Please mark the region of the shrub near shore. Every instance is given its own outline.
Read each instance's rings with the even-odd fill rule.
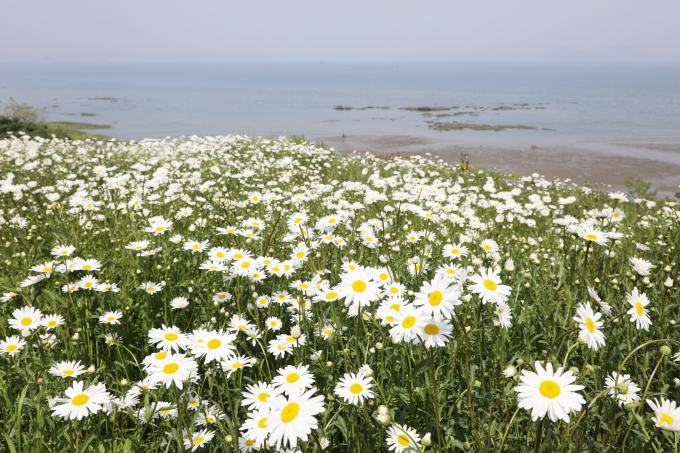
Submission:
[[[334,151],[296,139],[273,140],[236,136],[136,142],[49,140],[24,136],[0,140],[1,301],[0,342],[0,433],[10,451],[522,451],[677,451],[680,415],[675,402],[678,398],[677,329],[678,211],[675,203],[636,199],[537,176],[520,178],[478,170],[462,171],[435,158],[387,159],[371,155],[336,156]]]

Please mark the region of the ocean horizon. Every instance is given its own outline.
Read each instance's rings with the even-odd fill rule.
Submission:
[[[532,170],[528,162],[519,165],[512,151],[551,150],[572,155],[577,162],[553,164],[556,176],[584,177],[578,155],[601,157],[596,165],[618,165],[616,161],[638,159],[641,164],[627,163],[624,170],[632,173],[648,164],[667,167],[668,175],[650,169],[657,187],[670,194],[680,181],[673,175],[680,171],[680,64],[649,65],[460,63],[319,63],[165,64],[0,64],[0,102],[12,97],[45,110],[49,121],[85,122],[112,126],[101,133],[123,140],[188,136],[243,134],[272,137],[302,135],[311,140],[322,140],[342,152],[365,151],[412,153],[435,152],[455,161],[461,149],[476,152],[487,166],[514,171]],[[431,107],[429,111],[404,110],[416,107]],[[488,127],[495,130],[473,130],[466,127]]]

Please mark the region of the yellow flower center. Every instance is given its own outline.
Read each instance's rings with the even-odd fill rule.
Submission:
[[[52,272],[53,270],[53,268],[51,267],[46,267],[42,270],[45,272]]]
[[[358,394],[362,392],[363,391],[363,387],[359,384],[357,383],[353,383],[349,388],[350,392],[354,394]]]
[[[402,434],[398,436],[397,440],[399,444],[403,446],[407,446],[410,444],[410,440],[406,435]]]
[[[28,326],[32,324],[33,321],[32,318],[26,317],[21,320],[21,324],[24,326]]]
[[[213,349],[215,349],[221,346],[222,342],[218,339],[212,339],[207,343],[207,347],[212,350]]]
[[[17,350],[18,346],[13,344],[9,345],[6,348],[7,351],[12,352],[16,350]]]
[[[243,262],[241,265],[242,268],[246,269],[250,267],[252,265],[248,262]]]
[[[639,316],[643,316],[644,314],[644,310],[642,305],[640,302],[636,302],[636,303],[635,307],[637,312]]]
[[[440,330],[438,326],[434,324],[429,324],[424,327],[425,334],[426,333],[429,335],[435,335],[440,332],[438,331]]]
[[[91,268],[91,266],[86,264],[87,265],[83,265],[82,269],[85,270],[90,270]],[[49,268],[50,270],[51,272],[51,268]]]
[[[286,377],[286,381],[289,383],[293,383],[299,380],[299,374],[295,373],[295,372],[290,374]]]
[[[248,439],[247,441],[246,439],[245,445],[247,446],[251,446],[255,444],[257,442],[254,440]]]
[[[435,306],[439,305],[442,301],[443,300],[443,296],[442,292],[438,291],[435,291],[431,292],[428,298],[429,304],[433,306]]]
[[[304,252],[298,252],[296,255],[297,258],[301,258],[304,257]]]
[[[338,294],[335,292],[331,292],[325,295],[327,300],[332,300],[338,297]]]
[[[232,365],[232,369],[237,369],[243,366],[243,363],[239,362],[237,362]]]
[[[267,398],[268,398],[271,396],[267,393],[263,392],[258,395],[258,400],[262,402],[266,402]]]
[[[288,423],[294,420],[297,416],[301,407],[296,403],[292,402],[292,403],[287,404],[284,408],[281,413],[281,419],[284,423]]]
[[[413,316],[407,316],[402,322],[402,327],[407,328],[407,329],[413,327],[413,326],[416,322],[416,318]]]
[[[234,259],[241,259],[245,256],[241,255],[243,254],[237,253],[235,254],[234,255]]]
[[[666,414],[662,414],[660,420],[659,424],[666,422],[668,425],[672,425],[674,421],[674,419],[668,415]]]
[[[155,230],[159,232],[164,230],[164,227],[156,227]]]
[[[356,280],[352,285],[352,289],[356,292],[362,293],[366,290],[367,286],[365,282],[361,280]]]
[[[258,427],[262,429],[266,428],[267,426],[267,422],[266,424],[267,418],[268,417],[263,417],[265,418],[260,419],[258,423]]]
[[[173,333],[168,333],[163,337],[168,341],[174,341],[178,339],[178,335],[177,335]]]
[[[592,234],[587,234],[586,237],[587,239],[593,241],[595,241],[599,238],[596,235]]]
[[[595,325],[591,318],[587,318],[585,324],[590,333],[593,333],[595,330]]]
[[[72,399],[71,403],[76,406],[81,406],[85,404],[89,401],[89,397],[87,395],[83,394],[79,394]]]
[[[544,396],[551,399],[555,398],[560,395],[561,391],[560,387],[555,381],[546,380],[541,383],[539,387],[540,393]]]
[[[173,374],[179,370],[179,365],[175,363],[172,363],[165,365],[162,370],[165,374]]]
[[[203,442],[204,441],[204,437],[199,437],[197,438],[193,441],[194,445],[197,445]]]
[[[487,251],[491,250],[491,246],[490,245],[486,245],[485,244],[484,249]]]
[[[156,354],[155,358],[158,360],[162,360],[166,358],[167,356],[167,352],[161,352],[157,354]]]
[[[484,287],[491,291],[495,291],[497,289],[497,285],[494,281],[490,279],[486,279],[483,283]]]
[[[113,316],[111,316],[106,319],[110,322],[115,320],[115,317]]]
[[[448,269],[447,268],[446,273],[452,275],[456,274],[456,270],[454,269]]]
[[[217,252],[216,255],[219,258],[224,258],[225,256],[225,254],[224,253],[220,251],[221,252]]]
[[[455,248],[451,250],[451,254],[456,255],[460,253],[460,250],[456,248]]]
[[[70,376],[74,374],[75,373],[74,370],[64,370],[62,373],[65,375]]]

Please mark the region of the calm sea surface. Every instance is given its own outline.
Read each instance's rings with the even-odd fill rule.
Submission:
[[[138,65],[0,65],[0,101],[6,101],[10,96],[47,110],[50,121],[80,121],[112,125],[104,133],[120,139],[162,138],[166,136],[246,134],[270,136],[301,134],[308,136],[329,136],[363,134],[406,134],[475,143],[534,144],[603,140],[680,142],[680,66],[570,66],[475,64],[318,64]],[[469,131],[435,131],[428,128],[428,120],[493,125],[523,125],[536,127],[540,130],[491,132]],[[399,108],[414,106],[459,107],[450,111],[434,112],[432,116]],[[333,110],[338,105],[360,108],[375,106],[390,109]],[[456,114],[460,115],[439,117],[434,114]],[[83,112],[97,116],[81,116]]]

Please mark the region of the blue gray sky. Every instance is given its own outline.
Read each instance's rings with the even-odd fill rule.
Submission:
[[[192,62],[441,61],[534,61],[562,45],[589,54],[609,48],[625,46],[639,50],[661,60],[680,60],[680,2],[676,0],[574,0],[562,1],[540,0],[478,0],[474,1],[414,0],[252,0],[242,1],[220,0],[0,0],[0,62]]]

